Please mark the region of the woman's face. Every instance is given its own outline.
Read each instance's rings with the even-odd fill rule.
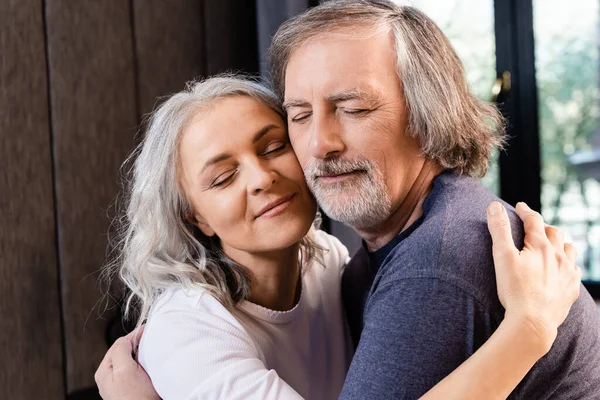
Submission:
[[[236,253],[261,253],[288,248],[300,241],[310,228],[316,213],[316,203],[306,186],[301,168],[289,142],[285,123],[278,114],[259,101],[246,96],[233,96],[221,99],[195,116],[182,134],[179,145],[179,181],[194,210],[189,219],[208,236],[217,235],[226,254],[234,257]]]

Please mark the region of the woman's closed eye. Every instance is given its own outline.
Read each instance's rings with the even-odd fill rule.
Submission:
[[[279,142],[274,142],[268,145],[262,153],[261,155],[265,156],[274,155],[282,151],[287,147],[288,143],[287,142],[277,141]]]
[[[237,171],[233,170],[234,171],[228,171],[221,174],[211,183],[210,187],[213,188],[218,187],[222,187],[231,182],[233,179]]]

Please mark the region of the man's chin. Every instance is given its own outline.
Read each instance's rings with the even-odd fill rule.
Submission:
[[[320,208],[325,215],[332,220],[334,220],[358,230],[365,229],[378,225],[386,220],[389,216],[389,210],[378,207],[378,204],[373,204],[370,206],[363,205],[362,207],[357,207],[357,202],[363,201],[363,199],[353,197],[350,199],[346,198],[342,195],[338,196],[326,196],[326,198],[317,198]]]
[[[344,207],[339,202],[335,206],[331,206],[328,204],[319,202],[322,212],[330,219],[351,227],[359,227],[363,225],[365,219],[363,216],[357,215],[353,213],[348,213],[349,209]]]

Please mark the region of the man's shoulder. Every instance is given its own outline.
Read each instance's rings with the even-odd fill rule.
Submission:
[[[486,210],[490,202],[501,200],[487,190],[475,179],[446,173],[436,179],[432,190],[423,207],[423,216],[418,227],[391,251],[380,271],[381,282],[415,278],[423,278],[436,279],[456,286],[484,304],[497,309],[499,304],[497,298],[491,239],[487,226]],[[508,204],[503,203],[509,212],[516,247],[522,246],[523,236],[522,224],[512,208]]]

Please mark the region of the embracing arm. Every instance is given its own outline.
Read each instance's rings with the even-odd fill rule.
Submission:
[[[259,351],[244,329],[233,319],[220,318],[210,313],[197,310],[174,309],[153,315],[146,327],[140,353],[140,363],[147,371],[157,392],[166,400],[175,399],[195,399],[210,398],[245,399],[254,397],[264,399],[301,399],[300,395],[296,392],[272,369],[268,369],[260,358]]]
[[[159,312],[152,316],[145,328],[139,354],[140,360],[139,364],[132,358],[133,342],[132,334],[120,339],[112,346],[96,374],[96,381],[103,400],[149,400],[160,399],[195,400],[207,398],[224,398],[236,400],[252,398],[302,400],[301,396],[272,370],[265,366],[252,340],[245,331],[234,319],[220,318],[209,312],[181,307]]]
[[[524,221],[526,233],[524,250],[520,252],[513,246],[508,219],[503,209],[499,214],[489,215],[490,229],[494,242],[494,256],[500,300],[506,309],[505,318],[493,335],[486,341],[494,327],[494,319],[478,301],[451,283],[435,279],[419,278],[389,282],[379,287],[371,298],[360,342],[347,377],[341,398],[415,398],[421,396],[425,399],[493,399],[506,398],[532,367],[550,348],[556,336],[556,329],[564,320],[579,291],[580,273],[569,258],[574,259],[574,253],[569,246],[565,252],[560,234],[553,228],[545,229],[540,216],[522,205],[516,210]]]
[[[471,399],[506,399],[533,366],[549,349],[540,342],[532,333],[527,321],[510,320],[505,319],[491,337],[473,355],[433,388],[420,398],[424,400],[445,399],[449,400],[456,399],[466,400]]]
[[[139,338],[143,332],[144,326],[121,338],[117,339],[107,352],[97,370],[94,377],[99,390],[100,397],[105,400],[161,400],[153,387],[149,377],[145,371],[135,360],[132,356],[136,349],[135,344],[139,342]]]
[[[524,223],[526,233],[524,249],[520,252],[512,245],[509,220],[504,208],[498,203],[493,203],[488,209],[488,226],[494,243],[493,252],[500,300],[507,311],[504,320],[486,343],[474,354],[451,374],[421,398],[426,399],[476,399],[485,398],[506,399],[537,361],[549,351],[556,337],[558,327],[565,319],[571,305],[579,296],[581,271],[574,263],[576,252],[570,244],[565,244],[562,233],[554,227],[545,227],[542,218],[523,203],[517,205],[516,211]]]

